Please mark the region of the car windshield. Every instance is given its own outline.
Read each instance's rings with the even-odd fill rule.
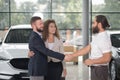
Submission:
[[[120,34],[111,34],[111,41],[113,46],[116,47],[120,47]]]
[[[33,29],[11,29],[8,34],[6,38],[5,43],[28,43],[29,37],[32,30]]]

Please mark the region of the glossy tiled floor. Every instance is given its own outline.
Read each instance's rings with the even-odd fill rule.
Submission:
[[[90,69],[86,66],[81,62],[80,61],[78,65],[73,65],[73,63],[71,62],[69,63],[67,63],[67,73],[66,80],[91,80],[87,77],[90,77],[88,76],[89,70],[87,69]]]

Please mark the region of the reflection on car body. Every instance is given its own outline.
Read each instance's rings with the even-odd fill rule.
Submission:
[[[9,29],[0,46],[0,79],[14,80],[18,80],[18,79],[20,80],[29,78],[28,77],[28,72],[27,67],[28,69],[27,65],[28,65],[29,58],[27,58],[28,48],[28,44],[29,36],[32,30],[31,26],[29,25],[16,25],[18,26],[13,26]]]
[[[120,80],[120,31],[116,31],[112,32],[113,31],[109,32],[110,34],[110,36],[112,44],[112,58],[109,66],[110,72],[110,76],[111,80]]]

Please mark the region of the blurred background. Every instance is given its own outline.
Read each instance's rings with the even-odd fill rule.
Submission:
[[[84,32],[82,31],[86,26],[82,25],[83,21],[82,23],[83,18],[82,18],[84,14],[83,13],[85,8],[83,2],[85,0],[0,0],[0,38],[3,39],[7,31],[11,26],[29,24],[30,22],[30,20],[32,16],[40,16],[43,20],[44,21],[48,19],[54,19],[56,22],[59,29],[59,31],[64,42],[65,49],[64,49],[66,53],[73,52],[74,52],[79,49],[80,49],[84,46],[83,35],[84,33],[87,33],[88,36],[86,36],[88,40],[88,44],[92,39],[91,40],[92,35],[91,30],[92,25],[92,21],[96,15],[100,15],[98,14],[104,15],[106,16],[109,22],[111,27],[107,30],[110,31],[112,31],[117,32],[115,31],[120,31],[120,0],[88,0],[88,4],[85,5],[87,5],[89,9],[87,14],[89,15],[88,22],[83,22],[90,25],[88,25],[87,28],[88,32]],[[66,80],[86,80],[82,78],[86,77],[84,75],[84,74],[88,74],[88,78],[90,77],[89,72],[89,68],[84,65],[83,62],[83,60],[87,57],[79,57],[75,60],[71,62],[67,62],[67,68],[68,74],[66,78]],[[85,66],[87,69],[84,70]]]

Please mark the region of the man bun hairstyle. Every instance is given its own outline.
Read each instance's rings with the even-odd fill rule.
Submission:
[[[105,29],[110,27],[110,26],[107,19],[104,15],[97,15],[96,17],[96,21],[99,23],[101,23],[103,28]]]

